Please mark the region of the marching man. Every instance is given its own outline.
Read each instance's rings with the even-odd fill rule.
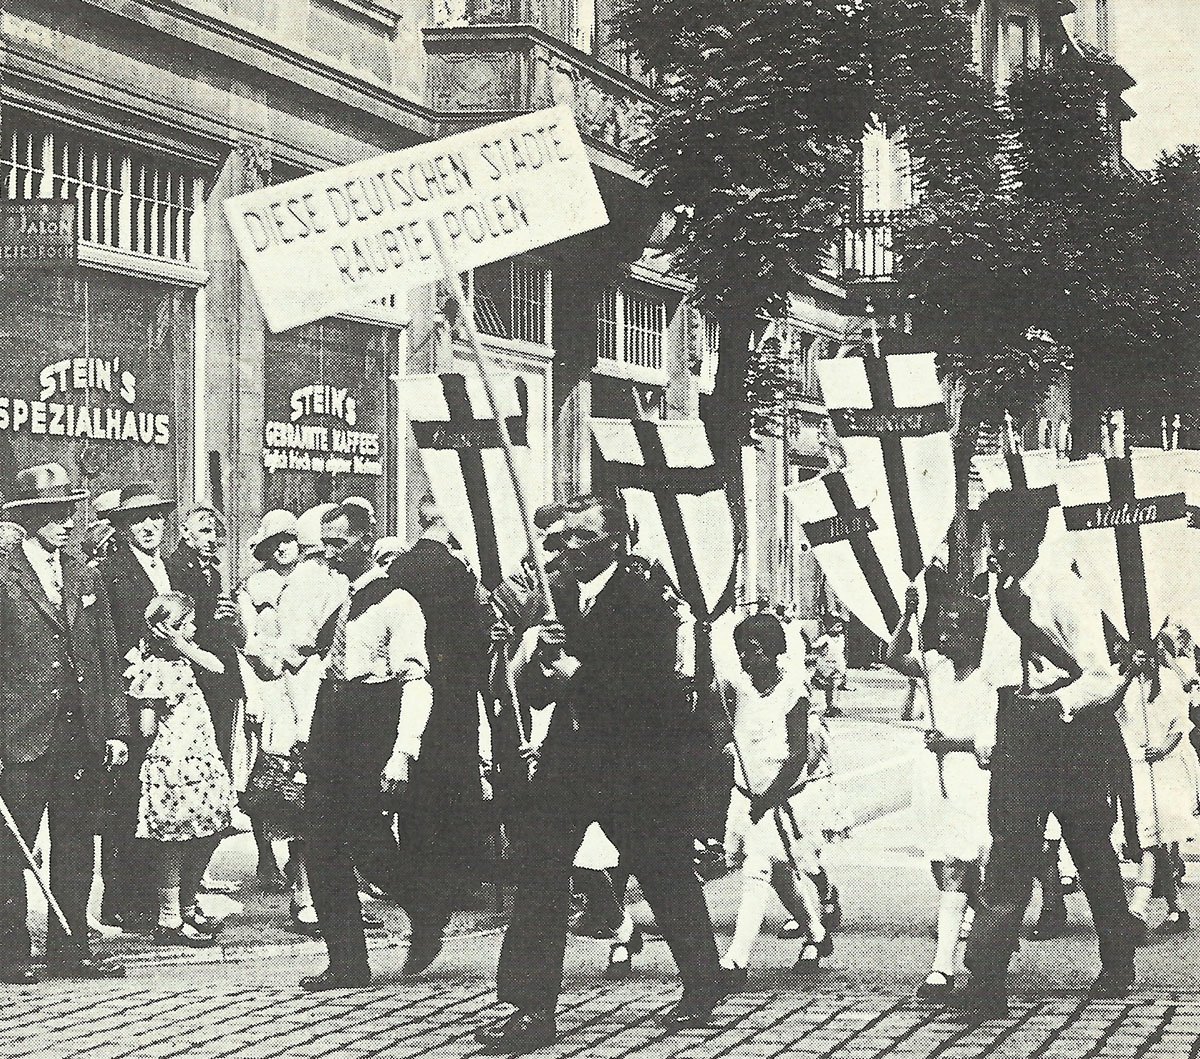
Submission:
[[[976,749],[991,765],[989,811],[992,845],[964,962],[972,974],[970,982],[950,998],[950,1005],[972,1019],[1004,1017],[1008,1012],[1006,976],[1031,891],[1049,812],[1055,813],[1076,866],[1098,931],[1102,970],[1089,991],[1094,998],[1124,997],[1134,981],[1134,940],[1117,857],[1110,837],[1115,818],[1113,781],[1124,753],[1113,712],[1122,680],[1108,657],[1099,608],[1086,594],[1064,551],[1045,542],[1048,510],[1011,491],[990,494],[983,507],[1000,576],[995,597],[1001,614],[1022,641],[1022,673],[991,675],[1000,692],[993,748],[986,745],[992,733],[984,732]]]
[[[477,1032],[486,1053],[523,1054],[554,1042],[568,920],[572,863],[589,823],[599,822],[620,853],[622,862],[638,879],[679,969],[685,992],[665,1021],[671,1029],[704,1025],[724,994],[713,931],[702,889],[693,871],[691,841],[686,829],[687,798],[677,779],[677,734],[689,719],[689,694],[677,674],[678,617],[659,591],[629,564],[629,523],[623,503],[615,497],[589,496],[570,501],[565,507],[562,531],[564,578],[553,588],[558,619],[535,626],[526,638],[533,654],[517,673],[518,693],[536,709],[555,703],[555,711],[529,791],[518,838],[519,884],[498,967],[498,997],[517,1008],[511,1015]]]

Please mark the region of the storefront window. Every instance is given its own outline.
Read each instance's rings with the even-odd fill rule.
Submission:
[[[73,268],[68,270],[12,271],[0,274],[0,491],[9,492],[15,470],[39,463],[59,462],[81,478],[93,494],[124,483],[148,479],[167,495],[184,496],[185,462],[191,446],[194,297],[191,291],[145,279]]]
[[[284,508],[299,513],[317,503],[356,495],[368,499],[375,507],[381,526],[390,526],[394,514],[395,440],[386,424],[395,421],[390,376],[398,371],[400,329],[334,319],[266,336],[265,421],[264,431],[265,508]]]

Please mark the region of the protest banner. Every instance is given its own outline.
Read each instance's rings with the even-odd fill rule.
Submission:
[[[436,240],[457,269],[467,271],[607,224],[607,215],[570,109],[559,106],[226,199],[223,207],[271,331],[280,331],[327,317],[441,278],[445,270]]]

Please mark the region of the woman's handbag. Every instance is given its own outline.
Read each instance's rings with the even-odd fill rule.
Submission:
[[[307,779],[303,766],[303,744],[296,744],[291,754],[279,754],[260,750],[256,756],[247,781],[246,789],[239,797],[240,808],[249,815],[259,815],[268,820],[280,823],[298,823],[303,813]]]

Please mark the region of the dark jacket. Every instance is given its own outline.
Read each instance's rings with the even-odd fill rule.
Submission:
[[[479,586],[474,574],[441,543],[420,538],[408,552],[398,557],[389,568],[389,579],[415,598],[426,621],[426,645],[430,662],[429,680],[434,694],[432,711],[422,739],[421,762],[436,762],[442,767],[462,766],[477,780],[479,749],[479,694],[486,694],[489,638],[478,596]]]
[[[172,588],[190,596],[195,603],[196,645],[218,657],[224,667],[224,672],[219,674],[202,671],[197,672],[197,680],[211,706],[215,696],[227,702],[237,702],[244,694],[238,658],[240,636],[237,619],[215,620],[216,603],[223,590],[220,569],[214,565],[208,572],[198,553],[185,541],[181,541],[174,552],[164,560]]]
[[[145,634],[145,611],[157,593],[145,570],[134,555],[131,546],[122,540],[97,566],[97,572],[104,582],[109,598],[118,653],[120,659],[141,642]]]
[[[64,691],[64,656],[77,684],[79,709],[87,744],[100,756],[108,739],[129,740],[129,723],[120,681],[123,668],[117,655],[108,596],[102,579],[79,556],[62,552],[63,609],[54,608],[19,544],[0,554],[0,746],[0,761],[8,764],[27,762],[40,757],[50,749]]]
[[[564,687],[543,679],[537,665],[526,667],[518,682],[518,692],[534,706],[555,701],[555,712],[543,751],[543,759],[551,759],[563,747],[574,757],[592,755],[617,765],[619,759],[655,759],[680,747],[681,734],[692,727],[689,690],[676,672],[678,615],[659,587],[639,568],[622,561],[586,615],[579,614],[577,587],[567,579],[554,584],[555,605],[566,634],[565,652],[581,661],[580,668]]]

